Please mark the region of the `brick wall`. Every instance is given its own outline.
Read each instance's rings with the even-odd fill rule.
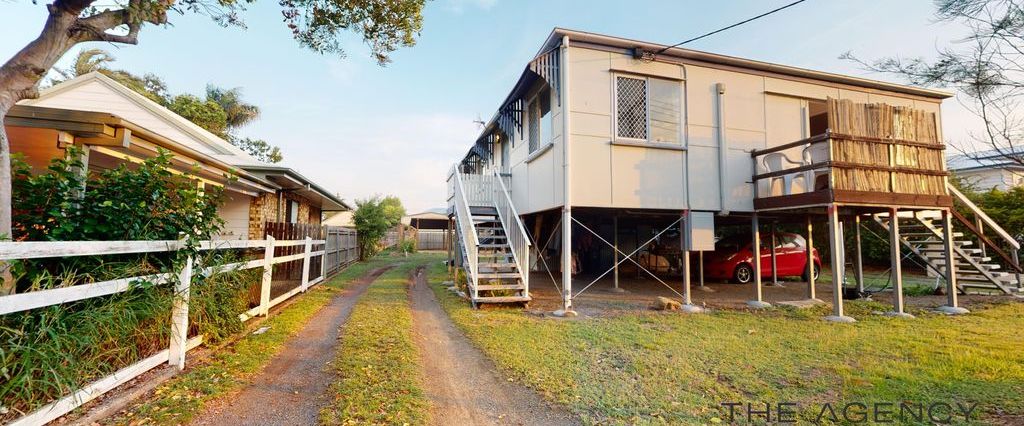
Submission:
[[[286,215],[282,214],[278,218],[278,193],[264,193],[252,199],[249,212],[249,239],[261,239],[265,237],[265,222],[271,222],[284,221]],[[320,224],[320,209],[310,204],[308,200],[292,193],[285,192],[283,197],[285,207],[290,199],[299,202],[298,213],[298,223],[309,223]]]

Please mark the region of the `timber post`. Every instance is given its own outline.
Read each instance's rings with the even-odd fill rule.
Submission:
[[[761,261],[761,256],[760,229],[758,213],[754,212],[752,218],[751,226],[753,243],[752,241],[751,251],[753,275],[753,281],[755,289],[755,298],[746,303],[750,307],[760,309],[772,306],[763,300],[763,292],[761,274],[762,274]]]
[[[956,254],[954,248],[953,232],[951,219],[951,215],[948,209],[944,209],[941,214],[943,229],[943,241],[945,260],[945,271],[947,300],[947,304],[938,308],[940,312],[953,315],[970,313],[967,309],[960,307],[958,303],[958,290],[956,270]]]
[[[185,356],[187,349],[187,342],[190,289],[193,265],[193,256],[188,256],[184,264],[177,274],[177,281],[175,285],[174,298],[171,315],[171,331],[168,354],[168,365],[174,366],[179,371],[183,371],[185,364]]]
[[[814,261],[813,230],[813,223],[811,215],[806,217],[806,253],[807,293],[807,300],[817,300],[815,284],[816,278],[815,273],[816,265]]]
[[[259,310],[259,315],[266,316],[269,314],[271,290],[273,271],[274,247],[275,238],[271,235],[267,235],[265,245],[263,264],[263,271],[261,283],[261,288]]]
[[[893,296],[894,310],[888,315],[902,317],[913,317],[904,311],[903,281],[901,260],[902,260],[900,236],[900,229],[897,208],[891,208],[889,213],[890,215],[889,229],[890,237],[891,273],[893,285]],[[858,240],[858,250],[859,248],[859,238]]]
[[[835,204],[830,204],[827,209],[829,229],[829,238],[833,288],[833,314],[824,318],[829,321],[849,323],[857,321],[853,318],[845,315],[843,303],[843,284],[845,276],[844,272],[841,222],[838,215],[838,206]]]

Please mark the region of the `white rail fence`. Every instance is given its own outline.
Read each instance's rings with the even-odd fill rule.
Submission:
[[[260,285],[260,298],[257,306],[240,315],[240,320],[246,321],[256,316],[266,316],[271,308],[323,281],[327,271],[340,269],[320,261],[320,275],[310,280],[310,268],[313,258],[324,257],[328,250],[313,251],[312,246],[326,244],[325,240],[306,239],[285,241],[269,237],[264,240],[247,240],[202,241],[198,246],[201,251],[236,249],[262,249],[262,258],[209,267],[197,266],[190,256],[178,272],[131,277],[71,286],[33,291],[0,297],[0,315],[2,315],[120,293],[131,289],[135,283],[174,284],[176,297],[170,313],[171,335],[168,348],[92,383],[9,424],[15,426],[42,425],[59,417],[134,378],[166,362],[180,370],[184,368],[187,352],[203,343],[203,335],[187,337],[190,287],[193,273],[208,276],[218,272],[262,268],[263,272]],[[0,242],[0,260],[5,261],[29,259],[171,252],[186,248],[183,241],[74,241],[70,242]],[[271,289],[274,264],[302,260],[301,282],[286,292],[271,299]],[[274,248],[304,246],[302,253],[274,257]],[[339,261],[346,256],[338,256]]]

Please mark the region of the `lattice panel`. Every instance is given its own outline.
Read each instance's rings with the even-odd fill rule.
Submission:
[[[647,139],[647,91],[646,80],[626,77],[617,77],[616,93],[617,119],[617,136],[625,138]]]

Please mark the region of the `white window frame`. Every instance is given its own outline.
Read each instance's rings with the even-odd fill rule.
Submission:
[[[552,92],[549,88],[542,87],[525,102],[527,130],[525,133],[528,156],[535,153],[539,153],[544,151],[553,145],[554,137],[553,106],[550,99]],[[538,140],[537,147],[531,147],[530,135],[533,131],[530,123],[533,112],[532,104],[537,101],[537,110],[538,114],[537,119],[538,127],[537,131],[538,139],[543,139],[543,123],[544,119],[541,107],[541,96],[546,93],[548,94],[549,110],[549,114],[552,114],[552,124],[550,129],[551,137],[548,141]]]
[[[288,200],[287,206],[288,210],[288,215],[289,223],[299,223],[298,217],[300,209],[299,202],[294,200]]]
[[[685,132],[686,124],[685,119],[686,115],[685,92],[684,81],[668,78],[661,78],[654,76],[641,75],[625,73],[612,73],[612,100],[611,104],[612,110],[612,140],[630,143],[637,143],[670,146],[685,146]],[[679,86],[680,106],[678,113],[679,127],[676,142],[661,142],[652,140],[650,104],[651,100],[651,80],[658,80],[673,83]],[[619,77],[645,81],[645,108],[646,114],[645,127],[646,139],[634,138],[619,136],[618,93]]]

